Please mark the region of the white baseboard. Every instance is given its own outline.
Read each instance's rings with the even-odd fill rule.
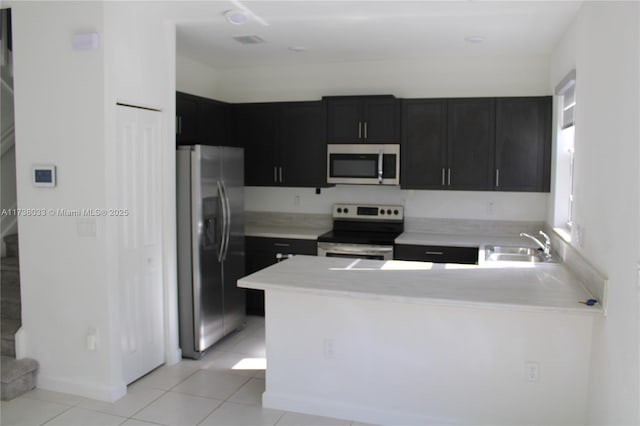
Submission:
[[[268,408],[342,419],[360,422],[384,425],[448,425],[469,424],[470,420],[443,418],[438,418],[422,413],[412,413],[404,411],[387,410],[374,407],[349,404],[342,401],[338,401],[314,398],[305,398],[295,395],[265,391],[262,398],[263,407]]]
[[[127,394],[127,388],[125,382],[112,386],[106,386],[94,383],[83,382],[57,377],[43,375],[39,373],[37,379],[37,388],[52,391],[65,393],[108,402],[114,402]]]

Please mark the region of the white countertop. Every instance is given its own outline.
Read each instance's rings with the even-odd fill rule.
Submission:
[[[245,225],[245,236],[272,238],[286,238],[295,239],[316,240],[320,234],[321,235],[331,230],[331,228],[323,227],[300,227],[292,226],[270,225]]]
[[[503,308],[524,310],[603,314],[599,304],[591,307],[578,303],[592,297],[572,273],[562,264],[520,264],[516,267],[508,262],[476,265],[439,264],[424,262],[384,261],[308,256],[296,256],[238,280],[239,287],[267,290],[281,290],[384,300],[393,302],[490,308]]]

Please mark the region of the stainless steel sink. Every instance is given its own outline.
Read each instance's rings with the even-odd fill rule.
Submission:
[[[505,261],[528,262],[544,262],[549,260],[545,259],[544,254],[535,248],[511,246],[485,246],[485,261]]]

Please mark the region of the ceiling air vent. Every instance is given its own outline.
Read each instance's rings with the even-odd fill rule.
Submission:
[[[265,42],[265,40],[260,37],[256,35],[247,35],[243,36],[239,36],[233,37],[233,39],[242,44],[260,44]]]

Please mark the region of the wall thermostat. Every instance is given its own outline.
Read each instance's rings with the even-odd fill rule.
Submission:
[[[33,174],[32,172],[33,185],[37,187],[56,187],[56,167],[52,165],[39,165],[37,166],[33,166]]]

